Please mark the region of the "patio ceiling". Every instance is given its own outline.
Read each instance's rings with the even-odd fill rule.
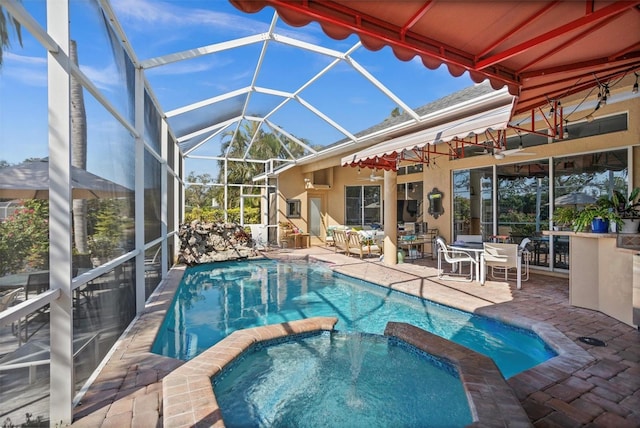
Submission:
[[[356,33],[365,47],[374,51],[390,45],[397,58],[407,61],[419,55],[426,67],[434,69],[445,63],[453,76],[461,76],[466,70],[476,83],[488,78],[495,89],[508,85],[510,92],[518,97],[515,113],[521,113],[598,85],[605,86],[640,68],[640,1],[561,1],[551,0],[530,2],[514,1],[374,1],[252,0],[230,0],[236,7],[247,12],[256,12],[267,6],[274,7],[284,21],[294,26],[304,26],[313,21],[318,22],[329,36],[339,40]]]

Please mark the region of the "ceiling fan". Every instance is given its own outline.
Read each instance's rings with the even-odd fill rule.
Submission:
[[[368,181],[372,182],[384,180],[384,176],[381,176],[375,175],[375,171],[372,171],[370,175],[365,177],[362,177],[357,180],[362,181]]]
[[[518,155],[522,156],[535,155],[535,153],[528,152],[524,152],[523,146],[518,148],[514,149],[494,149],[492,155],[493,155],[495,159],[502,159],[507,156],[511,156]]]
[[[485,153],[489,153],[493,155],[494,158],[500,160],[507,156],[519,155],[524,156],[531,155],[535,155],[535,153],[525,152],[523,151],[524,149],[521,135],[519,135],[520,139],[520,142],[517,148],[513,149],[506,149],[506,141],[501,140],[497,146],[492,144],[492,149],[490,152],[485,146]]]

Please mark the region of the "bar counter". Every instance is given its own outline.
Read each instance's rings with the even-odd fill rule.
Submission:
[[[623,248],[618,246],[618,234],[610,233],[587,233],[567,231],[544,231],[543,235],[554,236],[569,236],[570,269],[569,278],[569,301],[571,305],[600,311],[625,323],[637,327],[640,323],[640,250],[631,248]]]

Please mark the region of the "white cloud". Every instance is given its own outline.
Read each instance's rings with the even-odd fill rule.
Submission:
[[[99,88],[104,90],[108,90],[114,86],[118,84],[118,81],[114,78],[119,74],[114,65],[110,65],[106,68],[96,68],[91,66],[81,65],[80,67],[82,72]]]
[[[25,56],[14,54],[10,52],[5,52],[3,56],[3,66],[2,71],[4,75],[20,82],[28,86],[43,87],[47,87],[47,62],[46,58],[40,57]]]
[[[169,64],[165,66],[156,67],[146,70],[146,74],[149,76],[172,75],[181,75],[201,72],[226,67],[233,62],[229,60],[223,60],[209,61],[205,62],[201,60],[199,61],[183,61]]]
[[[241,16],[231,14],[196,8],[182,7],[175,3],[144,0],[114,0],[112,4],[120,20],[129,20],[148,23],[154,25],[169,24],[175,28],[208,25],[214,26],[218,30],[231,30],[235,32],[240,30],[249,31],[265,31],[269,28],[265,23]]]
[[[144,0],[113,0],[112,5],[120,21],[141,22],[155,26],[160,25],[170,25],[173,29],[184,28],[204,28],[208,27],[217,31],[229,34],[255,34],[269,31],[269,27],[267,23],[252,18],[250,14],[244,14],[239,11],[235,14],[204,9],[187,7],[181,7],[178,3]],[[284,35],[311,43],[319,43],[320,37],[316,34],[321,34],[321,30],[313,25],[299,28],[291,27],[280,21],[276,33]],[[177,38],[159,33],[158,37],[165,37]],[[130,29],[135,29],[135,25],[131,25]],[[142,30],[146,31],[147,27]]]

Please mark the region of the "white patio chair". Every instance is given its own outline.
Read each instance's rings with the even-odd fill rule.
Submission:
[[[504,279],[505,281],[514,280],[517,282],[517,288],[521,289],[522,273],[522,255],[520,251],[520,247],[516,244],[494,243],[484,243],[484,253],[485,267],[491,270],[491,276],[495,279]]]
[[[524,238],[519,245],[519,251],[521,255],[521,259],[523,264],[524,272],[522,277],[522,281],[528,281],[529,277],[529,270],[530,262],[532,258],[532,254],[527,247],[528,244],[532,242],[530,238]]]
[[[473,273],[475,269],[476,262],[475,257],[471,254],[462,250],[454,250],[448,247],[446,243],[442,237],[435,237],[436,245],[438,249],[438,262],[437,266],[438,272],[438,278],[444,280],[453,280],[470,282],[473,281]],[[451,264],[452,268],[450,273],[445,274],[442,265],[442,261],[443,257],[447,263]],[[462,265],[465,263],[469,263],[470,269],[468,277],[462,273]]]

